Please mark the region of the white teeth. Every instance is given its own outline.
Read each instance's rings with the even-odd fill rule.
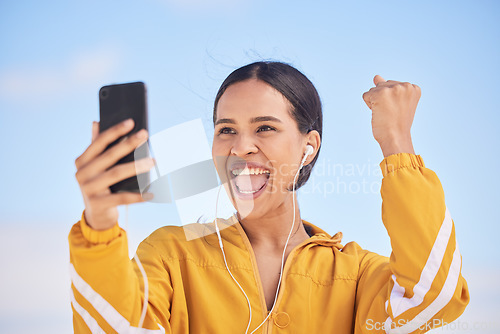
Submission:
[[[240,193],[247,194],[252,194],[258,191],[259,190],[253,191],[247,191],[239,190]]]
[[[243,169],[236,169],[232,170],[232,174],[236,176],[241,175],[254,175],[269,174],[270,172],[271,171],[259,168],[250,168],[246,167]]]
[[[254,191],[249,190],[251,191],[241,190],[236,184],[236,187],[238,191],[239,192],[243,194],[253,194],[261,190],[265,185],[264,184],[261,188]]]

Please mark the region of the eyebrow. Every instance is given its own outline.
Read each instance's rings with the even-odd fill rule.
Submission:
[[[260,116],[258,117],[252,118],[250,121],[250,123],[255,123],[269,121],[275,122],[282,123],[282,121],[275,117],[271,116]],[[217,120],[215,124],[216,125],[223,123],[236,124],[236,122],[232,119],[227,118],[223,118],[218,120]]]

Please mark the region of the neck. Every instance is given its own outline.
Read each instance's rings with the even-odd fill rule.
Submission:
[[[265,251],[269,254],[275,254],[281,256],[291,229],[292,229],[287,248],[287,253],[297,245],[305,240],[309,238],[300,217],[300,211],[295,197],[295,222],[292,230],[293,214],[293,197],[291,193],[289,199],[281,207],[274,211],[263,216],[255,218],[250,216],[246,218],[241,218],[238,214],[238,218],[253,248]]]

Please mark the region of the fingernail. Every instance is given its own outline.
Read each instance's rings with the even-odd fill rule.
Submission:
[[[133,124],[133,120],[130,118],[126,120],[122,123],[124,127],[128,127],[132,125]]]
[[[138,136],[136,137],[142,139],[147,137],[147,131],[144,129],[143,129],[139,131],[136,136]]]
[[[154,198],[154,194],[152,193],[143,193],[142,196],[143,199],[146,200],[150,200]]]

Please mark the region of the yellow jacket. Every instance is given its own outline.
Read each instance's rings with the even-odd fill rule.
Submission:
[[[286,262],[278,298],[273,313],[255,333],[419,333],[453,321],[462,313],[469,301],[467,285],[461,274],[461,256],[456,242],[454,224],[445,205],[443,189],[436,174],[425,166],[421,156],[400,152],[385,158],[380,165],[383,175],[381,190],[382,200],[382,218],[391,240],[392,252],[390,259],[365,250],[353,241],[342,247],[339,234],[332,236],[306,221],[302,221],[313,236],[292,250]],[[149,285],[149,301],[143,329],[136,328],[141,317],[144,285],[142,276],[135,261],[129,260],[126,232],[117,226],[105,231],[94,231],[86,224],[83,217],[73,227],[69,235],[74,323],[75,333],[221,333],[244,334],[249,318],[247,301],[226,270],[215,233],[187,242],[183,227],[169,226],[158,229],[141,243],[137,252],[147,274]],[[221,232],[229,268],[248,296],[253,311],[249,333],[268,316],[255,257],[248,239],[241,226],[233,216]],[[200,228],[214,228],[212,224]]]

